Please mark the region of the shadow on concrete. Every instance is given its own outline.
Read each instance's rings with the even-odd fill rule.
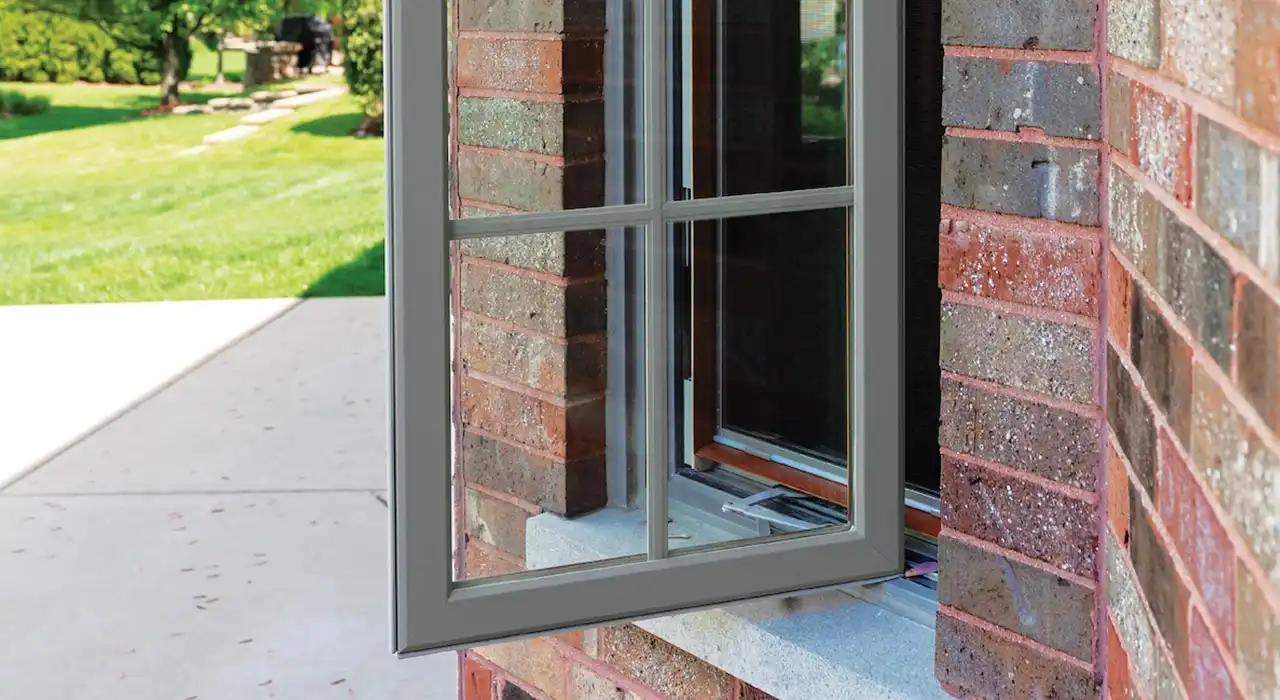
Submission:
[[[361,253],[349,262],[333,269],[311,284],[302,294],[302,298],[381,296],[385,294],[385,242],[380,242]]]

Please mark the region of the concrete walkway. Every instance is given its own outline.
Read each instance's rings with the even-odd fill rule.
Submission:
[[[153,386],[160,390],[0,491],[0,628],[0,696],[94,700],[211,700],[351,698],[451,700],[457,697],[455,654],[396,661],[389,652],[385,487],[384,301],[380,299],[271,301],[241,306],[148,305],[152,312],[104,307],[75,311],[87,320],[72,333],[56,307],[27,307],[26,327],[47,329],[20,337],[26,372],[10,367],[15,351],[7,347],[0,403],[6,412],[0,451],[9,464],[24,464],[32,458],[10,456],[9,444],[104,380],[116,388],[94,401],[101,415],[111,395],[126,403]],[[27,455],[56,451],[60,437],[18,442]],[[76,426],[45,432],[46,436],[74,436],[94,420],[83,410]],[[174,380],[175,374],[229,341],[231,345]],[[147,347],[159,343],[182,348],[184,360]],[[38,419],[20,406],[39,400],[46,406]],[[48,382],[58,400],[38,397]],[[223,317],[220,334],[205,325]],[[156,353],[153,364],[141,360],[143,351]],[[173,338],[201,333],[202,342]],[[68,365],[77,368],[74,380],[63,375]],[[53,347],[70,336],[74,347]],[[140,357],[124,365],[110,358]],[[110,320],[132,318],[127,328]]]

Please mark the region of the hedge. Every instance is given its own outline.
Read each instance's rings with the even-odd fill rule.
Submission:
[[[371,117],[381,117],[383,97],[383,48],[382,25],[382,0],[343,0],[343,25],[344,73],[351,93],[360,99],[366,114]]]
[[[78,81],[155,85],[160,82],[160,54],[158,40],[156,51],[143,51],[118,45],[111,36],[95,25],[52,14],[0,7],[0,81],[64,83]]]

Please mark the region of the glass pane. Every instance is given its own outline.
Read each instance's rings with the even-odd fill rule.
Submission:
[[[703,543],[697,530],[709,516],[732,539],[786,533],[848,522],[847,458],[849,453],[850,241],[847,209],[832,209],[700,222],[682,226],[688,265],[679,260],[675,303],[680,322],[678,375],[684,384],[676,433],[685,444],[671,487],[671,547]],[[707,489],[717,489],[729,495],[719,497]]]
[[[671,84],[673,197],[677,199],[799,190],[848,185],[846,95],[846,0],[737,0],[725,3],[708,0],[675,0],[679,22],[673,22]]]
[[[643,128],[639,98],[642,87],[638,6],[630,1],[587,0],[573,5],[573,12],[550,18],[527,12],[519,5],[466,0],[460,3],[454,61],[450,76],[454,138],[450,184],[455,218],[489,213],[544,212],[641,202],[644,163],[638,145]]]
[[[468,578],[487,577],[564,563],[549,556],[572,541],[606,531],[623,543],[611,556],[645,553],[643,514],[608,507],[611,480],[615,481],[614,505],[628,505],[628,469],[641,463],[642,420],[627,400],[642,379],[635,369],[640,356],[629,350],[643,317],[640,300],[622,287],[633,273],[609,250],[641,245],[639,230],[558,232],[465,240],[455,244],[456,284],[453,298],[455,338],[454,433],[456,437],[454,506],[455,546],[464,548],[454,574]],[[580,518],[593,513],[592,526]]]

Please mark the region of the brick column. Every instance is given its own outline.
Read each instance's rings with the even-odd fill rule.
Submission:
[[[509,573],[524,568],[525,520],[545,510],[570,517],[597,509],[606,502],[604,454],[606,378],[604,240],[602,232],[568,232],[470,241],[455,246],[454,310],[457,332],[458,381],[456,415],[461,421],[461,477],[454,517],[465,534],[462,568],[468,578]],[[454,206],[466,217],[604,205],[603,1],[463,0],[455,3],[453,134]],[[541,696],[563,698],[566,686],[563,649],[580,647],[582,634],[483,647],[463,654],[460,692],[466,698],[525,698],[525,688]]]
[[[1280,4],[1267,0],[1110,0],[1107,83],[1109,213],[1108,438],[1106,557],[1107,686],[1110,698],[1280,698],[1280,535],[1280,343]]]
[[[943,289],[940,362],[943,370],[941,420],[943,530],[940,541],[940,576],[936,668],[941,683],[956,695],[981,698],[1093,698],[1099,696],[1097,602],[1102,403],[1101,361],[1103,231],[1099,192],[1102,133],[1094,0],[944,0],[943,168],[939,284]]]

